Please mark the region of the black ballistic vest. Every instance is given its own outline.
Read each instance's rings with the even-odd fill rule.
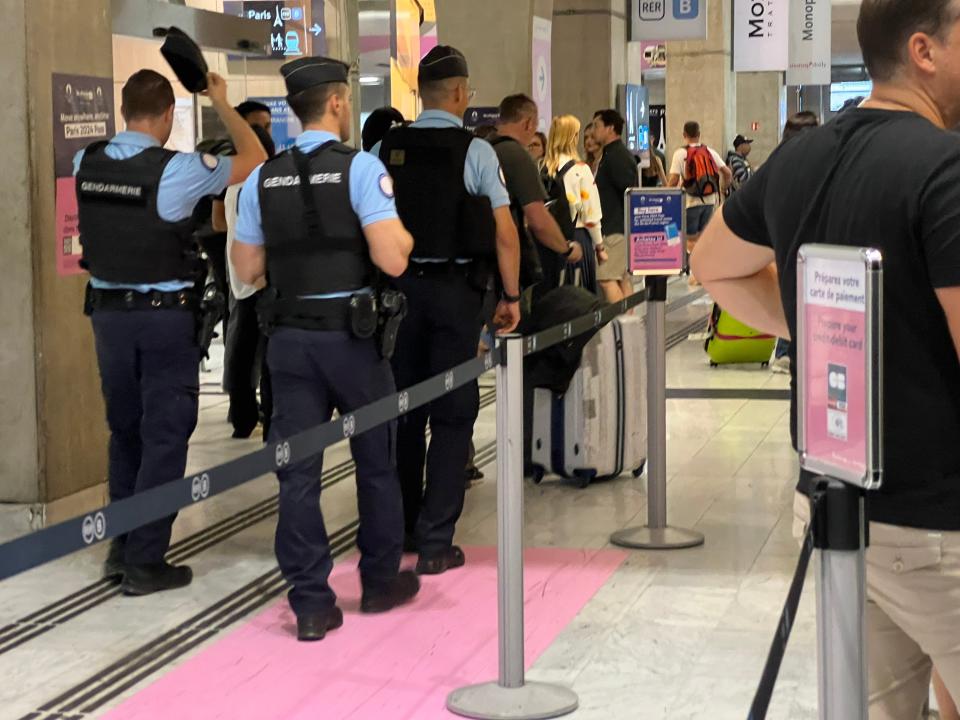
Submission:
[[[193,236],[194,218],[178,222],[167,222],[160,217],[157,207],[158,190],[164,170],[176,153],[157,147],[148,148],[129,159],[115,160],[106,155],[107,142],[98,142],[86,148],[76,180],[80,236],[83,251],[82,266],[100,280],[129,284],[154,283],[196,277],[199,268],[198,251]]]
[[[403,223],[415,240],[412,258],[436,258],[447,259],[466,258],[487,259],[495,256],[496,226],[489,198],[470,196],[463,182],[468,149],[475,136],[461,128],[417,128],[408,126],[391,130],[382,141],[380,155],[394,181],[397,209]]]
[[[302,296],[354,291],[371,285],[376,274],[360,222],[352,208],[349,185],[351,163],[357,151],[342,144],[331,142],[308,154],[299,154],[302,167],[298,167],[297,150],[288,151],[267,162],[261,169],[259,191],[269,284],[277,293],[279,298],[291,300]],[[301,182],[303,176],[310,184]]]

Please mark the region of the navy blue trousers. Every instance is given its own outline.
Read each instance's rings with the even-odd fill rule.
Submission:
[[[109,487],[111,501],[117,501],[184,476],[187,461],[188,441],[196,426],[198,413],[200,351],[195,338],[195,318],[192,312],[180,310],[150,310],[146,311],[95,311],[92,317],[96,349],[110,435],[109,450]],[[174,515],[129,532],[125,539],[125,561],[130,564],[161,563],[169,546]]]
[[[358,340],[346,332],[322,332],[280,327],[269,338],[268,359],[274,396],[274,411],[270,441],[281,440],[329,421],[335,408],[343,415],[396,392],[390,365],[380,357],[373,340]],[[275,548],[280,568],[293,587],[288,597],[295,614],[321,611],[333,606],[337,598],[327,582],[333,564],[320,504],[323,457],[322,453],[279,470],[280,499]],[[396,420],[352,438],[351,449],[355,463],[360,524],[358,543],[361,552],[360,573],[364,588],[380,589],[395,578],[399,570],[403,538],[402,497],[397,473],[395,448]]]
[[[421,555],[434,556],[443,553],[452,545],[456,524],[463,510],[465,495],[465,473],[474,426],[479,412],[478,382],[466,384],[427,405],[414,410],[400,420],[398,435],[398,464],[403,492],[406,531],[417,540]],[[396,281],[396,286],[407,295],[409,312],[400,329],[394,364],[398,385],[406,388],[476,357],[482,322],[483,293],[472,287],[462,275],[453,274],[435,277],[418,277],[410,273]],[[429,421],[431,436],[428,451],[424,433]]]

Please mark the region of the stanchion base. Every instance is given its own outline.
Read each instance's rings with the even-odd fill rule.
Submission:
[[[451,693],[447,700],[447,709],[454,714],[480,720],[545,720],[573,713],[579,706],[578,696],[567,688],[543,683],[529,682],[518,688],[505,688],[495,682],[461,688]]]
[[[676,527],[652,528],[645,526],[624,529],[613,534],[609,540],[613,544],[622,547],[634,549],[642,549],[665,550],[690,548],[699,546],[705,543],[704,535],[695,531]]]

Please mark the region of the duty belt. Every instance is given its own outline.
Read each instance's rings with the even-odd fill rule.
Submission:
[[[258,312],[262,326],[265,331],[272,326],[290,327],[307,330],[328,331],[341,331],[351,329],[350,312],[350,298],[312,299],[288,298],[279,298],[272,296],[268,288],[258,303]]]
[[[127,289],[99,289],[88,285],[86,294],[85,311],[88,315],[95,311],[131,311],[154,310],[184,310],[196,312],[200,306],[200,299],[195,291],[191,289],[168,292],[154,290],[145,293]]]

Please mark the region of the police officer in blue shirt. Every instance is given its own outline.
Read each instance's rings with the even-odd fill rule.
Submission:
[[[200,297],[195,289],[203,269],[193,237],[193,210],[203,196],[220,194],[229,184],[242,181],[266,157],[254,132],[226,101],[226,82],[215,73],[208,76],[208,95],[238,148],[233,159],[163,150],[172,132],[175,100],[172,86],[163,75],[144,69],[129,78],[122,91],[122,114],[128,128],[109,141],[90,145],[75,158],[83,265],[91,274],[85,311],[91,316],[109,428],[109,483],[111,500],[120,500],[185,475],[188,441],[197,423],[200,351],[197,338]],[[108,579],[122,579],[125,594],[141,595],[188,585],[193,577],[189,566],[175,567],[164,562],[174,520],[173,516],[134,530],[114,540],[103,572]]]
[[[462,119],[471,98],[466,59],[457,49],[441,45],[426,55],[419,66],[419,87],[425,112],[409,127],[392,129],[384,138],[378,152],[394,178],[400,217],[415,239],[410,269],[396,284],[408,297],[409,314],[402,324],[394,365],[400,387],[408,387],[475,357],[482,325],[484,297],[497,266],[502,290],[494,321],[501,332],[511,332],[519,321],[519,238],[509,210],[510,200],[494,148],[463,129]],[[473,429],[479,410],[479,385],[474,381],[401,418],[398,436],[398,463],[403,490],[406,528],[411,548],[419,550],[418,573],[437,574],[465,564],[464,553],[453,542],[456,523],[463,509],[465,492],[464,475]],[[427,453],[425,431],[428,420],[433,434]]]
[[[390,177],[378,159],[342,144],[350,137],[352,114],[347,65],[335,60],[310,56],[282,66],[290,105],[305,129],[293,149],[271,160],[253,173],[242,188],[235,243],[231,255],[239,279],[252,285],[267,277],[267,300],[261,307],[261,322],[272,327],[267,357],[274,393],[273,441],[290,437],[330,420],[334,407],[343,415],[395,392],[387,350],[374,332],[386,295],[376,288],[379,271],[394,276],[404,273],[414,241],[398,219]],[[403,537],[402,502],[394,452],[396,425],[393,421],[350,439],[356,465],[360,529],[361,612],[385,612],[414,598],[420,587],[414,572],[399,572]],[[280,496],[275,548],[281,570],[292,586],[288,599],[297,618],[299,641],[316,641],[344,622],[328,580],[333,561],[320,507],[322,453],[279,469]]]

